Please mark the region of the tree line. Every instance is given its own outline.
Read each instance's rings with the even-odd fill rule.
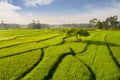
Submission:
[[[120,21],[117,21],[118,19],[117,15],[113,16],[111,16],[107,18],[106,19],[105,21],[101,21],[96,18],[93,18],[93,19],[89,21],[90,27],[94,27],[93,26],[98,29],[120,29]]]
[[[90,23],[84,23],[78,24],[72,23],[74,24],[68,24],[54,25],[43,24],[39,22],[41,21],[37,20],[32,20],[32,23],[31,23],[27,25],[13,24],[5,24],[3,20],[2,20],[0,25],[0,29],[12,29],[10,28],[15,29],[24,29],[22,28],[31,29],[35,29],[50,28],[59,28],[63,27],[68,28],[80,28],[95,29],[107,29],[105,30],[110,29],[115,29],[120,30],[120,21],[118,21],[118,18],[116,14],[115,16],[111,16],[107,18],[103,21],[101,21],[96,18],[91,19],[89,22]]]
[[[27,28],[33,29],[37,29],[48,28],[50,26],[47,24],[43,24],[39,22],[41,21],[37,20],[32,20],[32,23],[28,24],[28,27]]]

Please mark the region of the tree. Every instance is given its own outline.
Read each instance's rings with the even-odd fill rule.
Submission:
[[[103,21],[102,24],[102,28],[104,29],[108,29],[109,27],[107,22],[105,21]]]
[[[66,34],[66,35],[70,37],[70,36],[74,35],[76,37],[76,41],[81,41],[81,39],[79,39],[79,36],[89,36],[90,35],[87,30],[85,30],[77,28],[78,29],[73,28],[69,30],[68,30]]]
[[[98,21],[96,25],[96,28],[101,29],[103,28],[102,22],[100,21]]]
[[[92,25],[97,27],[95,28],[102,29],[119,29],[119,22],[117,20],[118,18],[116,14],[115,16],[111,16],[106,19],[106,20],[102,22],[99,20],[95,18],[93,18],[93,19],[89,21],[90,27]]]
[[[116,16],[111,16],[106,19],[107,26],[112,29],[115,29],[117,26],[117,21],[118,17],[115,15]]]
[[[77,29],[75,36],[76,34],[76,39],[77,41],[82,40],[77,37],[79,36],[89,36],[90,34],[86,31],[88,30],[79,29],[78,31]]]
[[[97,22],[98,22],[97,18],[93,18],[93,19],[89,21],[90,26],[96,26]]]
[[[69,37],[72,36],[75,30],[74,28],[67,30],[66,35],[67,36]]]
[[[32,20],[32,23],[28,24],[28,28],[37,29],[41,29],[42,27],[38,19],[37,21],[33,20]]]

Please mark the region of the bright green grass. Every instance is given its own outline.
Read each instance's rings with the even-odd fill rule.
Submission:
[[[75,42],[76,40],[75,36],[70,37],[65,39],[66,42],[67,43],[62,45],[67,46],[71,48],[76,52],[74,53],[79,53],[83,51],[85,48],[90,42],[88,41],[92,40],[92,39],[100,34],[100,32],[96,31],[98,32],[90,32],[90,36],[88,37],[78,37],[83,40],[80,42]]]
[[[93,38],[93,37],[98,35],[100,32],[98,31],[93,31],[95,32],[91,31],[90,34],[91,35],[87,37],[79,36],[79,39],[82,39],[84,41],[85,40],[89,40]],[[77,39],[75,38],[77,37],[73,36],[68,38],[64,41],[69,42],[73,42]]]
[[[22,74],[31,68],[38,60],[41,56],[41,51],[40,50],[37,50],[29,52],[14,56],[2,59],[0,59],[0,80],[14,80],[18,77],[22,76]]]
[[[45,53],[43,57],[44,57],[42,61],[40,62],[38,66],[34,68],[32,72],[30,73],[24,78],[21,80],[41,80],[45,79],[45,76],[47,80],[47,76],[52,68],[56,66],[53,65],[55,64],[60,61],[58,60],[62,55],[67,54],[71,51],[70,50],[69,48],[64,48],[61,46],[56,46],[58,47],[54,46],[46,49],[45,48]]]
[[[52,80],[80,80],[78,79],[83,80],[91,80],[92,78],[92,76],[90,72],[84,64],[80,61],[71,55],[69,55],[65,57],[60,64],[53,77]]]
[[[0,40],[1,41],[8,40],[16,38],[18,36],[14,36],[2,37],[1,35]]]
[[[41,36],[47,34],[59,34],[59,33],[55,31],[43,30],[0,30],[0,44],[1,42],[1,41],[5,43],[7,43],[3,41],[6,41],[7,39],[7,41],[12,39],[13,40],[17,38],[23,37],[29,37],[33,36],[33,38],[36,36]],[[30,38],[28,38],[28,39],[29,39]]]
[[[44,34],[46,35],[41,35],[33,36],[25,37],[21,37],[11,41],[12,40],[8,41],[0,42],[0,48],[3,47],[13,45],[22,43],[33,42],[42,40],[56,36],[61,35],[59,34]]]
[[[113,32],[106,37],[106,42],[108,42],[108,46],[109,45],[112,52],[116,59],[119,63],[120,66],[120,32],[118,31],[114,32]]]
[[[119,80],[120,78],[120,68],[118,68],[118,67],[114,62],[109,54],[109,52],[106,46],[102,45],[101,44],[98,48],[97,53],[96,51],[96,56],[95,60],[93,64],[93,68],[92,68],[96,75],[97,80]]]
[[[118,31],[89,31],[91,36],[87,37],[78,37],[82,39],[82,41],[78,42],[76,42],[76,37],[74,36],[66,38],[64,42],[62,38],[66,37],[65,34],[61,35],[58,30],[48,30],[44,29],[46,30],[0,30],[0,80],[18,80],[19,78],[23,80],[51,80],[49,79],[56,80],[94,80],[92,79],[101,80],[119,80],[120,78],[120,66],[119,68],[120,62],[120,54],[119,56],[120,48],[120,32]],[[114,57],[116,60],[119,64],[116,64]],[[111,54],[110,49],[112,51],[113,57]],[[36,63],[37,61],[37,65],[33,65]],[[15,39],[13,38],[18,37]],[[43,49],[43,51],[40,50]],[[41,59],[40,61],[38,60]]]
[[[6,56],[17,54],[22,53],[26,51],[32,50],[35,49],[43,48],[48,46],[55,45],[61,43],[63,37],[65,36],[59,36],[61,37],[57,37],[52,39],[49,39],[51,40],[49,41],[55,40],[50,44],[49,45],[47,41],[48,41],[50,40],[48,40],[42,41],[38,43],[36,42],[27,43],[14,46],[8,47],[9,48],[4,48],[0,49],[0,54],[1,52],[0,57],[0,58]],[[42,40],[53,37],[57,35],[60,35],[58,34],[53,34],[55,35],[51,34],[49,35],[48,35],[44,37],[42,37],[42,39],[40,40]],[[59,40],[60,38],[61,40]],[[17,41],[16,40],[16,42],[17,42]],[[19,42],[20,42],[20,41],[19,40]],[[54,42],[54,43],[53,44],[53,42]]]
[[[94,72],[96,76],[96,79],[99,80],[114,80],[112,79],[117,80],[120,78],[120,71],[119,69],[112,59],[110,55],[109,49],[108,51],[105,41],[104,43],[105,34],[106,35],[110,33],[108,32],[104,33],[104,34],[102,33],[91,41],[91,43],[86,52],[76,56],[81,59],[85,62],[85,63],[89,65]],[[113,74],[115,75],[112,75]]]
[[[37,30],[34,29],[34,30],[29,29],[31,30],[28,29],[26,30],[0,30],[0,35],[3,36],[9,36],[22,35],[31,35],[41,33],[45,34],[49,34],[50,32],[50,34],[55,33],[59,33],[59,32],[51,30],[46,30],[48,29],[44,30],[43,29],[41,30],[37,29],[39,30],[35,29]]]
[[[115,44],[120,45],[120,31],[111,31],[111,35],[110,33],[107,37],[107,42],[110,42]]]
[[[50,46],[51,45],[55,45],[59,44],[64,40],[62,39],[66,36],[64,35],[62,35],[57,37],[47,40],[41,42]]]
[[[7,48],[0,49],[0,58],[3,57],[16,54],[20,54],[27,51],[38,49],[48,46],[44,44],[30,43],[26,43],[28,44],[24,44],[20,45]]]
[[[38,30],[0,30],[0,35],[5,36],[12,36],[19,35],[23,35],[27,34],[28,35],[34,33],[32,34],[37,33],[38,33]]]

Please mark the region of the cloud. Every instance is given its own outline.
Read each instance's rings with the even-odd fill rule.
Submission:
[[[18,10],[22,9],[21,8],[17,6],[15,6],[11,4],[7,3],[9,2],[4,1],[0,1],[0,19],[4,20],[8,20],[6,21],[10,20],[10,21],[15,19],[16,18],[20,17],[20,15],[19,15],[14,11]]]
[[[120,2],[114,2],[112,3],[112,7],[106,7],[101,9],[94,7],[96,8],[92,7],[88,7],[87,9],[89,9],[88,12],[77,13],[75,14],[69,15],[69,13],[67,14],[62,15],[58,14],[54,15],[56,14],[49,14],[49,13],[45,15],[39,14],[41,15],[36,15],[32,12],[27,12],[23,14],[21,14],[16,11],[21,10],[22,10],[22,8],[18,6],[16,6],[10,3],[6,0],[2,0],[2,1],[0,0],[0,20],[4,20],[6,24],[7,23],[12,23],[27,24],[33,21],[31,20],[33,19],[40,20],[41,23],[55,24],[76,23],[88,23],[90,19],[95,18],[97,18],[102,21],[106,19],[107,17],[111,16],[118,15],[118,19],[120,20]]]
[[[108,17],[116,15],[118,16],[118,20],[120,21],[120,2],[112,1],[110,6],[109,6],[102,8],[95,7],[94,4],[92,7],[88,6],[87,8],[86,6],[84,7],[88,9],[88,11],[86,12],[82,12],[81,14],[81,12],[70,15],[69,16],[69,12],[68,14],[60,15],[54,15],[56,14],[50,15],[51,14],[45,15],[41,15],[37,16],[36,20],[37,19],[40,20],[41,23],[56,24],[61,24],[76,23],[89,23],[89,20],[93,19],[91,18],[96,18],[102,21],[103,21]]]
[[[88,22],[87,20],[93,19],[92,18],[98,18],[99,20],[102,20],[102,21],[105,20],[107,17],[109,17],[109,16],[114,16],[114,15],[117,15],[118,16],[118,20],[120,20],[120,2],[117,2],[115,0],[111,2],[112,5],[107,7],[100,8],[100,9],[95,7],[88,7],[89,10],[89,12],[83,14],[79,14],[77,15],[78,17],[81,16],[82,19],[83,19],[83,21]],[[86,19],[86,20],[85,20]]]
[[[34,7],[38,5],[47,5],[51,4],[54,0],[23,0],[25,5],[29,7]]]
[[[25,24],[30,22],[27,16],[27,19],[25,14],[24,16],[16,12],[19,10],[22,10],[22,8],[18,6],[12,5],[10,2],[9,4],[7,0],[0,0],[0,20],[4,20],[4,23],[12,23]]]
[[[61,16],[62,15],[55,15],[57,16],[54,15],[42,16],[38,18],[42,23],[57,24],[61,24],[76,23],[89,23],[89,19],[90,20],[94,18],[96,18],[102,21],[103,21],[108,17],[116,15],[118,16],[118,20],[120,21],[120,3],[118,3],[114,2],[112,6],[113,7],[108,7],[100,9],[95,7],[96,8],[93,7],[87,8],[90,9],[88,12],[81,13],[77,13],[72,15],[67,14],[69,15],[66,14]]]
[[[1,4],[0,9],[1,10],[6,10],[4,11],[15,10],[20,10],[21,8],[17,6],[14,6],[14,5],[7,3],[9,2],[4,1],[0,1],[0,6]]]

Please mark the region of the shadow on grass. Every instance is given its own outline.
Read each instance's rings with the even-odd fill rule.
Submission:
[[[120,70],[120,65],[117,59],[114,55],[111,49],[110,50],[110,46],[120,47],[120,45],[117,44],[104,41],[95,41],[91,40],[88,40],[84,41],[81,42],[86,43],[88,44],[89,42],[89,44],[100,45],[106,45],[109,51],[109,54],[114,62],[118,67]],[[81,53],[85,52],[87,48],[87,45],[85,48]]]
[[[103,41],[99,41],[89,40],[80,41],[83,43],[88,43],[89,41],[89,44],[100,45],[104,45],[108,44],[110,46],[119,46],[120,48],[120,45],[113,43]]]

